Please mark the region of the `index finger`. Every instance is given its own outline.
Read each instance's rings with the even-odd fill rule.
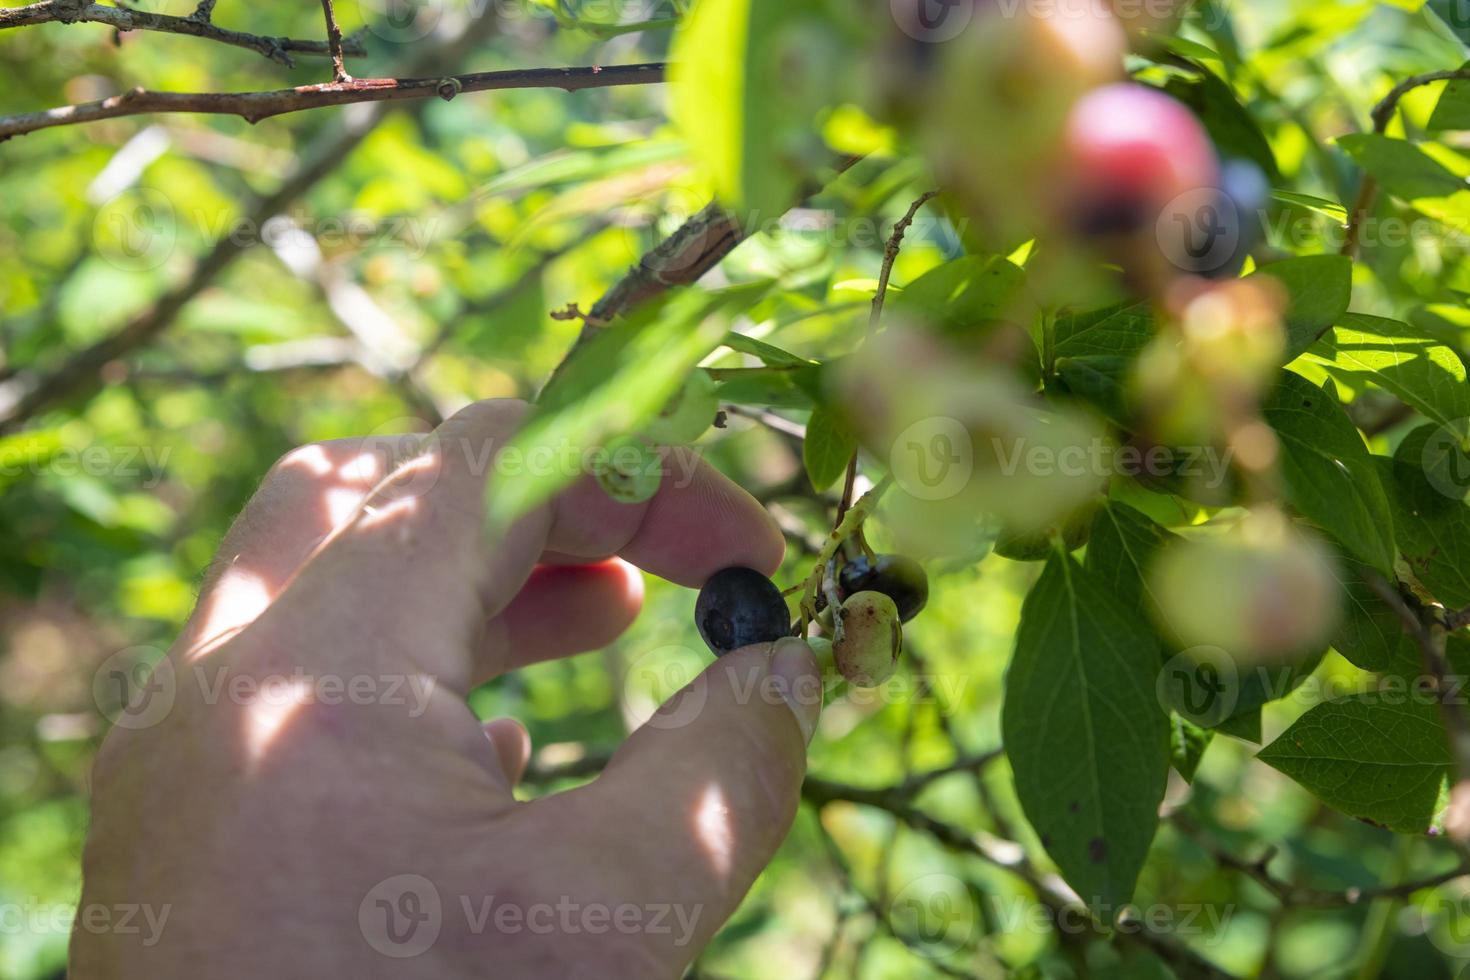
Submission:
[[[285,631],[303,656],[374,658],[399,664],[405,656],[458,691],[504,671],[505,650],[476,650],[483,625],[509,605],[547,551],[592,560],[615,554],[655,574],[692,587],[726,564],[745,564],[770,573],[780,564],[785,542],[777,526],[759,503],[708,464],[680,449],[670,453],[659,493],[643,504],[618,504],[586,478],[489,541],[483,529],[485,489],[503,478],[494,462],[529,410],[522,401],[496,400],[472,404],[436,430],[423,454],[405,463],[365,501],[357,517],[340,530],[307,563],[256,628]]]

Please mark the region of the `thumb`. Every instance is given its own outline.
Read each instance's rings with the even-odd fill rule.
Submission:
[[[691,947],[700,949],[734,910],[783,841],[794,819],[806,766],[806,749],[822,707],[822,680],[808,644],[793,637],[775,642],[744,648],[721,657],[672,698],[624,743],[598,779],[577,794],[597,817],[595,824],[618,836],[607,844],[634,891],[657,888],[644,899],[700,910]],[[688,957],[690,947],[657,952]]]

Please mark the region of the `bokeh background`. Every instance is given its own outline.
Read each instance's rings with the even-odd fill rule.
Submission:
[[[670,121],[662,86],[580,92],[518,91],[294,114],[257,123],[206,116],[139,117],[44,131],[0,143],[0,384],[54,366],[130,321],[152,324],[145,341],[104,359],[72,390],[20,418],[0,399],[0,977],[30,980],[61,971],[86,822],[88,767],[117,704],[108,671],[154,660],[173,640],[225,528],[278,456],[312,440],[421,429],[474,398],[533,395],[579,328],[549,314],[575,301],[585,309],[645,250],[708,198]],[[1168,976],[1170,967],[1144,944],[1109,944],[1086,928],[1060,942],[1024,885],[991,863],[952,853],[878,808],[840,802],[803,808],[789,843],[693,971],[711,977],[1018,975]],[[1192,787],[1175,780],[1168,801],[1189,817],[1165,822],[1138,893],[1141,908],[1164,910],[1172,935],[1237,974],[1284,977],[1454,976],[1460,963],[1443,915],[1460,893],[1321,910],[1282,902],[1212,854],[1203,838],[1252,862],[1277,847],[1274,872],[1331,889],[1377,884],[1445,866],[1442,851],[1332,814],[1234,738],[1212,744]],[[1290,252],[1329,250],[1342,216],[1322,203],[1350,201],[1352,169],[1330,138],[1364,128],[1368,110],[1398,77],[1463,61],[1463,43],[1426,17],[1420,2],[1256,1],[1198,5],[1181,35],[1231,72],[1301,203],[1275,203]],[[888,785],[998,746],[999,689],[1023,595],[1038,568],[986,556],[983,549],[933,570],[934,600],[908,634],[922,661],[868,698],[836,693],[812,750],[812,773],[865,788]],[[361,77],[660,60],[679,2],[482,0],[473,3],[346,0],[337,15],[370,51],[349,65]],[[717,282],[776,276],[783,298],[741,328],[799,353],[824,357],[852,346],[890,224],[924,186],[921,164],[897,155],[869,160],[829,187],[793,219],[750,240],[714,274]],[[607,650],[526,670],[474,692],[476,712],[524,719],[543,775],[598,758],[708,658],[691,624],[693,594],[654,580],[635,629]],[[104,97],[136,86],[211,91],[271,88],[326,80],[325,60],[299,55],[295,69],[208,41],[76,23],[0,31],[0,114]],[[710,459],[774,508],[798,540],[823,520],[793,439],[735,416],[699,443]],[[929,814],[981,837],[1021,821],[1002,759],[930,781],[916,799]],[[1462,245],[1437,239],[1374,246],[1360,289],[1365,303],[1396,306],[1459,275]],[[317,4],[220,0],[216,22],[259,34],[321,37]],[[898,285],[958,251],[955,229],[927,214],[916,223],[894,274]],[[1266,741],[1309,707],[1324,685],[1359,686],[1361,673],[1333,654],[1304,692],[1267,708]],[[828,119],[828,140],[840,150],[875,146],[856,109]],[[1463,344],[1464,309],[1437,303],[1417,312]],[[856,28],[888,19],[879,5],[847,13]],[[1434,106],[1432,88],[1405,101],[1411,121]],[[187,16],[188,0],[146,0],[145,9]],[[794,546],[782,586],[802,575]]]

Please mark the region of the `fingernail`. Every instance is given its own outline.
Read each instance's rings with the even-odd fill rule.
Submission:
[[[792,710],[806,743],[810,743],[823,706],[821,677],[812,651],[805,642],[795,637],[784,637],[773,645],[769,669],[770,674],[776,681],[774,687]]]

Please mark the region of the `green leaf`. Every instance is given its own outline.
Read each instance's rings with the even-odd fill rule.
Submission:
[[[1214,737],[1215,731],[1202,728],[1175,714],[1171,714],[1169,719],[1170,723],[1170,744],[1171,764],[1186,782],[1192,782],[1204,752]]]
[[[63,450],[65,444],[59,429],[45,429],[17,433],[0,438],[0,489],[18,481],[25,474],[36,472]]]
[[[743,369],[717,369],[710,371],[720,383],[717,392],[720,402],[772,408],[809,408],[816,402],[804,385],[798,383],[799,372],[791,369],[766,367]]]
[[[727,333],[722,343],[731,349],[757,357],[768,367],[800,367],[817,363],[809,359],[798,356],[766,342],[734,331]]]
[[[1405,460],[1374,457],[1390,502],[1399,552],[1414,576],[1440,602],[1451,608],[1470,606],[1470,507],[1462,500],[1448,496],[1430,482],[1423,469]]]
[[[501,451],[494,478],[487,485],[487,527],[494,533],[537,506],[583,475],[586,454],[606,444],[609,439],[639,431],[660,411],[698,362],[719,344],[732,310],[721,310],[725,303],[738,310],[751,300],[746,290],[733,290],[727,294],[687,291],[600,329],[590,342],[573,354],[564,371],[544,390],[531,418]]]
[[[1297,781],[1334,809],[1403,833],[1422,833],[1429,828],[1444,779],[1452,762],[1437,704],[1430,698],[1400,691],[1382,691],[1331,701],[1312,708],[1257,757]]]
[[[1417,645],[1407,634],[1397,613],[1381,599],[1369,584],[1364,574],[1373,574],[1370,568],[1346,554],[1338,554],[1339,580],[1342,587],[1343,616],[1331,643],[1342,656],[1361,669],[1400,676],[1412,676],[1419,672],[1421,660]]]
[[[1351,300],[1352,262],[1345,256],[1321,255],[1287,259],[1264,266],[1250,277],[1265,276],[1275,279],[1285,287],[1289,300],[1285,320],[1288,337],[1287,362],[1293,359],[1308,349],[1320,334],[1339,321],[1347,311]]]
[[[1133,362],[1133,358],[1111,355],[1090,355],[1090,356],[1058,358],[1054,364],[1054,371],[1066,392],[1098,409],[1109,420],[1126,429],[1133,426],[1127,398],[1127,382]]]
[[[1238,712],[1212,730],[1254,744],[1260,744],[1263,738],[1262,729],[1262,709],[1259,705]]]
[[[1069,556],[1053,556],[1023,605],[1015,653],[1006,676],[1002,728],[1021,806],[1066,880],[1092,908],[1115,908],[1131,899],[1136,880],[1155,832],[1169,768],[1169,724],[1154,691],[1161,656],[1156,639],[1136,614],[1123,606]]]
[[[1402,200],[1415,210],[1458,231],[1470,232],[1470,194],[1465,181],[1413,143],[1376,134],[1354,134],[1338,138],[1338,144],[1391,195]]]
[[[825,407],[819,407],[813,411],[807,425],[802,455],[806,471],[814,489],[819,492],[826,490],[843,474],[857,444],[856,436]]]
[[[816,112],[826,101],[825,85],[837,76],[839,65],[830,62],[837,50],[807,0],[700,0],[675,32],[669,57],[673,115],[691,153],[709,175],[718,199],[748,222],[771,222],[795,203],[806,172],[800,158],[807,143],[818,144],[814,123]]]
[[[1149,596],[1147,575],[1150,564],[1160,550],[1178,537],[1137,510],[1117,501],[1109,500],[1093,519],[1084,563],[1087,570],[1101,583],[1106,583],[1113,595],[1128,608],[1147,615],[1154,605]]]
[[[1282,190],[1273,190],[1272,197],[1277,201],[1313,211],[1340,223],[1346,223],[1348,219],[1348,209],[1340,203],[1323,198],[1298,192]]]
[[[1465,365],[1450,348],[1401,321],[1360,314],[1347,314],[1308,354],[1309,359],[1322,364],[1331,375],[1355,389],[1367,380],[1390,392],[1442,427],[1465,434],[1470,418],[1470,386],[1466,382]]]
[[[890,298],[887,309],[893,314],[905,313],[923,319],[936,328],[952,332],[972,330],[984,324],[1013,314],[1018,300],[1024,293],[1025,274],[1019,267],[1002,257],[965,256],[941,264],[927,271]]]
[[[1427,129],[1432,132],[1470,129],[1470,80],[1456,79],[1448,82],[1445,86],[1427,125]]]
[[[1253,117],[1240,103],[1231,87],[1217,75],[1202,67],[1196,76],[1172,75],[1167,82],[1164,89],[1194,110],[1204,124],[1211,138],[1225,157],[1249,159],[1254,162],[1274,181],[1279,175],[1279,169],[1270,145]]]
[[[1269,394],[1263,409],[1266,420],[1281,440],[1280,468],[1288,502],[1303,515],[1328,532],[1353,554],[1389,577],[1393,574],[1394,540],[1387,498],[1366,445],[1338,402],[1321,389],[1288,370]]]
[[[1153,336],[1154,316],[1148,303],[1125,303],[1087,312],[1057,317],[1054,328],[1054,350],[1056,358],[1076,358],[1092,356],[1120,357],[1135,354],[1144,348]]]

